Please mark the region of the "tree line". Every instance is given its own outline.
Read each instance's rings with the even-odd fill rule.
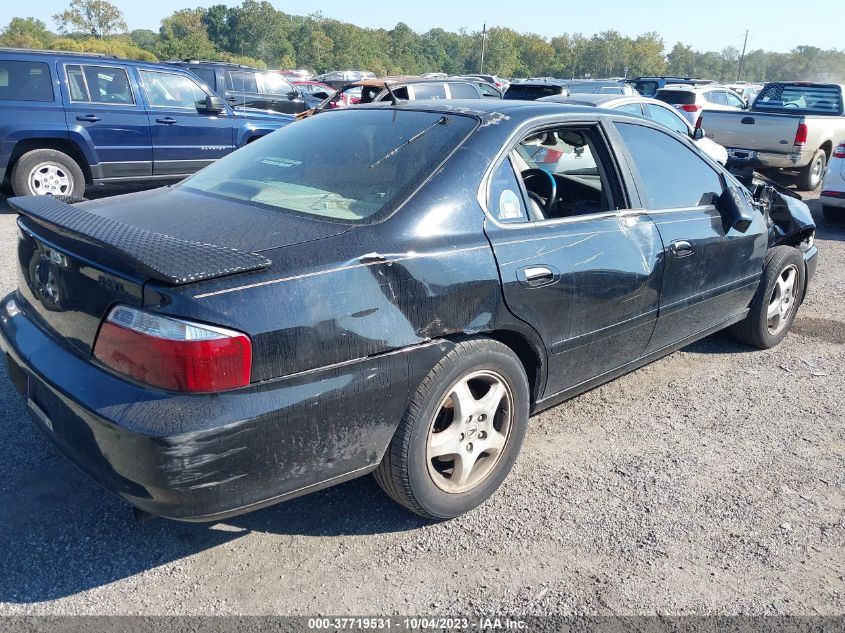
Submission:
[[[701,52],[679,42],[669,49],[658,33],[650,32],[631,38],[611,29],[591,36],[570,32],[550,38],[497,26],[483,33],[464,30],[456,32],[436,28],[420,34],[401,22],[392,29],[370,29],[335,20],[318,13],[305,16],[283,13],[265,0],[244,0],[240,6],[218,5],[180,10],[163,19],[158,32],[145,29],[129,30],[121,11],[106,0],[72,0],[67,10],[52,17],[59,30],[54,33],[39,19],[15,17],[0,34],[0,46],[107,53],[141,60],[203,59],[231,61],[260,67],[307,68],[318,73],[341,69],[371,70],[379,75],[412,74],[438,71],[456,75],[480,72],[484,48],[484,72],[509,77],[601,77],[664,74],[701,77],[725,81],[737,79],[741,51],[732,46],[717,52]],[[752,50],[744,58],[742,79],[759,81],[782,79],[845,81],[845,50],[800,46],[787,53]]]

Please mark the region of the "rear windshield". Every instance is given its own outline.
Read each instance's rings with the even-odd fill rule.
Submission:
[[[652,80],[640,80],[635,83],[635,89],[641,94],[645,96],[653,96],[659,88],[659,82]]]
[[[672,90],[660,90],[655,96],[655,98],[666,103],[674,105],[694,104],[696,100],[696,94],[690,91]]]
[[[468,116],[387,109],[340,109],[292,123],[255,143],[250,144],[204,169],[183,183],[184,188],[222,198],[253,203],[268,207],[345,223],[364,223],[376,221],[400,205],[468,135],[475,127],[478,121]]]
[[[0,100],[42,101],[47,102],[53,101],[52,81],[47,63],[40,62],[0,60]]]
[[[532,85],[512,84],[505,93],[504,98],[510,100],[537,100],[543,97],[558,95],[562,93],[563,89],[560,85]]]
[[[753,107],[758,110],[767,110],[789,112],[799,111],[818,114],[838,115],[842,113],[842,95],[839,87],[834,86],[777,84],[769,84],[760,92],[755,101]]]

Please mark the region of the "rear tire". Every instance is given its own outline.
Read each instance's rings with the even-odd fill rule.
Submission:
[[[798,172],[797,188],[802,191],[806,191],[811,192],[816,190],[821,184],[827,164],[827,156],[823,149],[818,149],[808,165]]]
[[[845,209],[826,205],[822,206],[823,215],[827,220],[832,221],[840,221],[845,220]]]
[[[737,339],[760,349],[769,349],[779,344],[787,334],[793,323],[802,299],[805,280],[804,260],[801,252],[791,246],[777,246],[768,254],[761,282],[746,318],[732,327],[731,331]]]
[[[529,415],[529,387],[524,368],[515,354],[506,346],[491,339],[477,338],[460,342],[429,373],[416,392],[374,476],[379,485],[393,500],[424,518],[440,520],[456,517],[480,505],[496,491],[511,469],[521,448]]]
[[[61,151],[50,149],[36,149],[23,154],[14,165],[11,175],[11,184],[15,196],[45,195],[64,196],[76,198],[83,198],[85,191],[85,177],[81,168],[74,159]]]

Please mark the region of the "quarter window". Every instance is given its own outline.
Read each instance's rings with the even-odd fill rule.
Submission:
[[[131,105],[135,103],[128,76],[125,68],[105,66],[67,65],[66,71],[71,101],[76,102],[104,104]]]
[[[12,100],[49,102],[53,101],[52,81],[48,65],[42,62],[31,62],[3,60],[0,63],[0,100]]]
[[[490,183],[488,207],[492,215],[500,222],[506,223],[525,221],[526,215],[521,190],[510,160],[505,159],[493,176]]]
[[[655,210],[693,207],[713,204],[724,189],[720,175],[679,139],[663,132],[639,125],[617,122],[616,126],[624,140],[645,188],[644,196],[647,208]]]
[[[152,107],[161,107],[195,109],[205,102],[206,93],[196,82],[186,76],[169,73],[142,70],[140,73],[143,86]]]

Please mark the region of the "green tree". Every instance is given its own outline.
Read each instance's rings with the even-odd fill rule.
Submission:
[[[158,44],[159,40],[159,35],[154,31],[146,29],[137,29],[129,32],[129,38],[140,48],[149,52],[153,52]]]
[[[42,21],[32,18],[24,18],[14,17],[0,35],[0,45],[5,46],[23,48],[45,48],[56,37],[47,30],[46,26]]]
[[[123,14],[117,7],[105,0],[71,0],[70,7],[63,12],[53,16],[53,20],[59,25],[60,32],[71,34],[79,33],[92,36],[96,38],[103,38],[113,34],[126,31],[127,27]]]
[[[185,9],[177,11],[169,17],[162,20],[162,25],[160,29],[160,38],[156,48],[156,54],[163,59],[215,59],[217,52],[209,38],[202,19],[205,13],[203,8]]]
[[[692,48],[679,42],[673,48],[667,57],[668,62],[667,67],[667,72],[675,76],[688,77],[694,75],[695,67],[696,55]]]

